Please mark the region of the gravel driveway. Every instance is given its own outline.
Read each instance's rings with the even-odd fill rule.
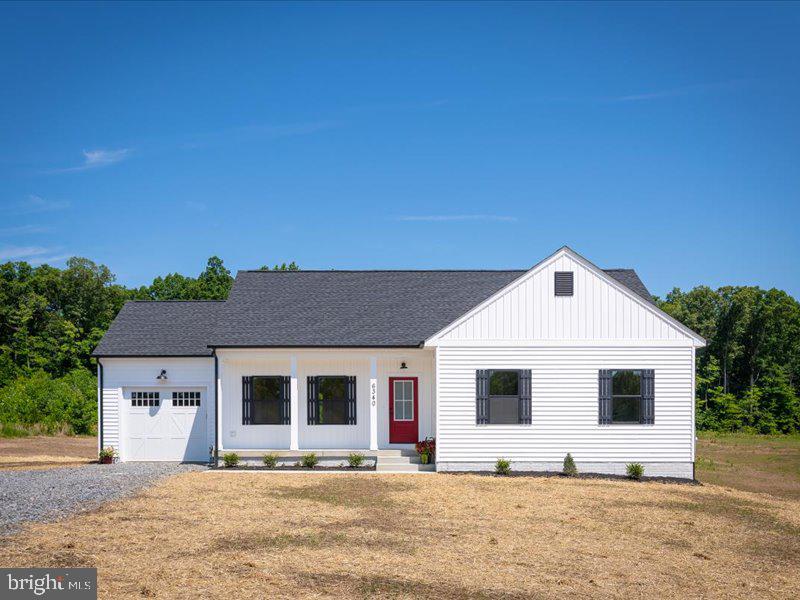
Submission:
[[[72,513],[93,508],[104,502],[125,496],[168,476],[190,471],[206,469],[201,465],[166,463],[119,463],[112,465],[91,464],[77,467],[40,470],[20,470],[0,471],[0,537],[13,532],[23,521],[39,521],[54,520],[68,516]]]

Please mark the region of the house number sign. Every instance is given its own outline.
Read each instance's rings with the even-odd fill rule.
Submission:
[[[370,384],[370,401],[372,406],[376,406],[377,390],[377,382],[373,379]]]

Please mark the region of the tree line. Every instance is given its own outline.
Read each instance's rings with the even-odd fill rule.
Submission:
[[[130,288],[117,284],[110,269],[85,258],[71,257],[63,270],[47,265],[33,266],[25,262],[7,262],[0,265],[0,435],[21,435],[31,431],[79,433],[93,433],[96,427],[96,385],[95,368],[91,353],[126,300],[167,300],[226,299],[234,279],[220,258],[215,256],[208,259],[205,269],[196,278],[173,273],[155,278],[150,285]],[[299,270],[293,262],[273,266],[274,270]]]
[[[150,285],[130,288],[118,284],[109,268],[85,258],[71,258],[62,270],[48,265],[32,266],[25,262],[6,262],[0,268],[0,435],[22,434],[32,430],[47,432],[93,433],[96,422],[96,381],[91,353],[126,300],[171,300],[226,299],[234,278],[219,257],[209,257],[205,269],[195,277],[173,273],[155,278]],[[786,292],[749,286],[712,288],[699,286],[685,293],[676,288],[663,299],[653,298],[662,309],[707,339],[708,346],[697,351],[696,380],[697,423],[698,429],[768,433],[800,432],[800,304]],[[273,266],[274,270],[299,270],[295,262]]]
[[[775,289],[766,290],[750,286],[727,286],[714,290],[705,286],[699,286],[687,292],[675,289],[657,303],[663,310],[707,339],[707,346],[697,352],[696,377],[697,425],[700,429],[723,431],[749,431],[761,433],[792,433],[800,430],[800,304],[786,292]]]

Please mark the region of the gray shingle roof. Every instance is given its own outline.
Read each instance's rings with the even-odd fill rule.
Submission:
[[[655,305],[652,296],[644,284],[639,277],[635,270],[631,269],[603,269],[604,272],[651,304]]]
[[[94,356],[207,356],[211,354],[210,346],[267,347],[271,346],[406,347],[416,346],[522,275],[526,270],[499,271],[240,271],[226,302],[156,302],[138,301],[126,303],[94,352]],[[651,304],[653,299],[633,269],[612,269],[605,272]]]
[[[247,271],[239,272],[210,342],[214,346],[416,346],[525,272],[515,271],[303,271],[297,272]]]
[[[93,356],[211,356],[211,351],[208,347],[209,339],[219,312],[225,302],[205,301],[129,301],[123,307],[94,351]]]

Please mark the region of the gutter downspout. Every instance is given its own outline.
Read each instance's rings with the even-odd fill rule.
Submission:
[[[219,435],[218,426],[219,420],[218,385],[218,359],[215,348],[211,351],[214,359],[214,442],[213,459],[214,463],[213,467],[217,468],[218,464],[219,454],[218,448],[219,444]]]
[[[97,363],[98,369],[98,422],[99,444],[99,450],[103,449],[104,436],[103,435],[103,411],[104,389],[104,373],[103,366],[98,357]]]

